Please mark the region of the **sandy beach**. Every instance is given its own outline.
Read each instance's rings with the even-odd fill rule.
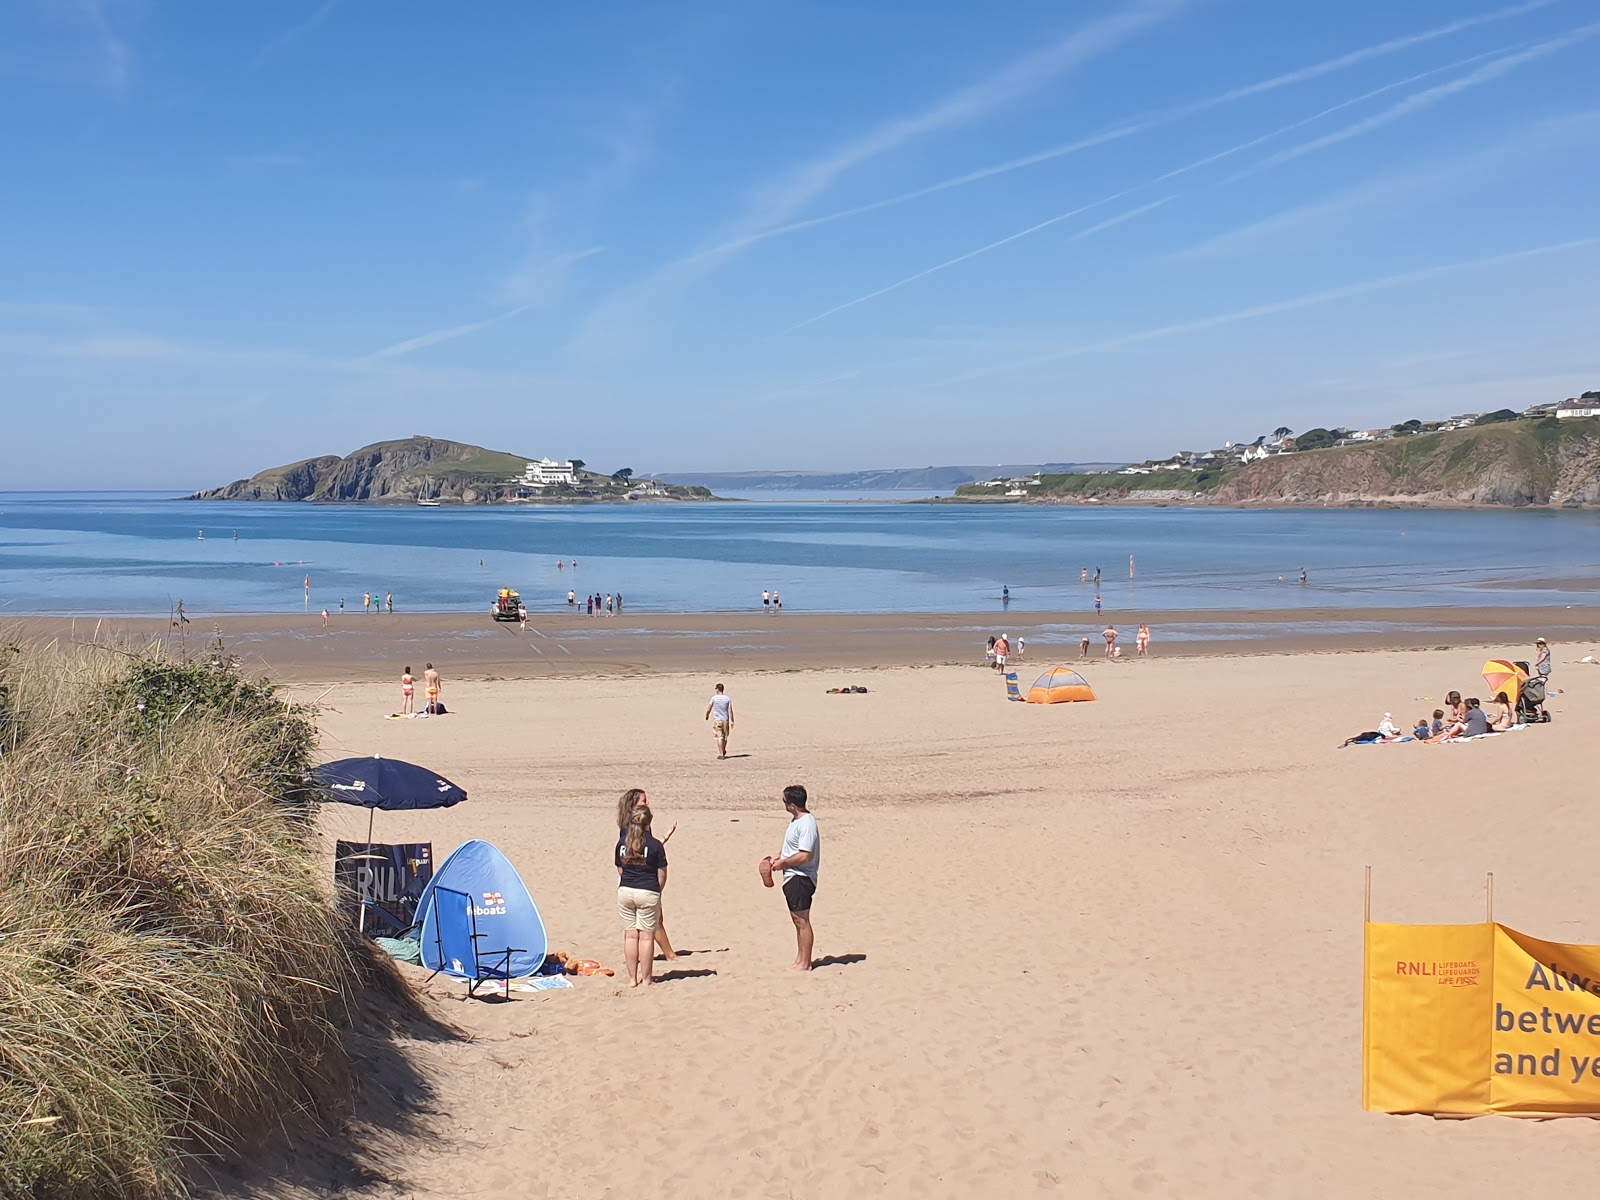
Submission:
[[[980,666],[861,667],[850,675],[869,695],[826,695],[839,674],[802,668],[446,682],[447,718],[393,721],[398,685],[356,681],[300,689],[321,704],[326,754],[387,754],[429,764],[470,789],[468,803],[444,812],[379,814],[380,839],[431,840],[440,855],[470,837],[492,840],[522,869],[558,948],[621,966],[610,852],[617,795],[644,786],[662,825],[677,824],[664,912],[681,957],[648,992],[597,977],[504,1004],[469,1002],[444,978],[425,985],[429,1006],[467,1037],[410,1046],[434,1093],[403,1098],[431,1114],[429,1137],[406,1144],[360,1119],[349,1130],[381,1174],[366,1194],[398,1197],[495,1196],[871,1196],[1056,1194],[1226,1196],[1500,1195],[1508,1184],[1561,1193],[1594,1129],[1588,1122],[1440,1121],[1367,1115],[1360,1108],[1362,866],[1374,866],[1374,919],[1425,922],[1482,919],[1485,871],[1496,872],[1496,917],[1542,937],[1600,943],[1586,828],[1600,669],[1575,663],[1591,646],[1557,645],[1553,723],[1476,744],[1337,748],[1390,710],[1401,723],[1432,709],[1451,686],[1477,695],[1485,649],[1177,658],[1088,666],[1097,704],[1049,707],[1007,704],[998,678]],[[783,837],[782,786],[808,786],[826,850],[815,908],[817,971],[792,974],[793,935],[778,893],[761,888],[754,865]],[[716,678],[736,699],[734,758],[718,762],[702,714]],[[273,1194],[322,1195],[336,1182],[310,1157]],[[364,836],[364,813],[330,806],[321,820],[328,840]]]
[[[165,619],[31,617],[0,624],[0,631],[13,637],[144,644],[156,639],[181,652],[194,652],[220,636],[245,669],[290,682],[366,681],[398,677],[403,666],[432,661],[451,678],[496,679],[631,677],[662,672],[838,670],[982,663],[984,642],[992,633],[1024,638],[1031,657],[1078,660],[1082,635],[1091,636],[1091,656],[1101,653],[1100,631],[1114,623],[1128,655],[1140,620],[1151,622],[1156,657],[1438,649],[1467,644],[1529,646],[1537,634],[1557,644],[1600,643],[1600,606],[1581,607],[1359,608],[1170,612],[1109,609],[1098,618],[1091,612],[1008,612],[888,615],[733,612],[607,617],[537,614],[525,629],[478,614],[334,615],[326,628],[318,614],[194,614],[180,632]]]

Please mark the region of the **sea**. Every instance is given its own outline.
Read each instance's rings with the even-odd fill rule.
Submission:
[[[729,612],[759,608],[763,589],[779,592],[788,613],[994,613],[1003,603],[1017,613],[1092,613],[1095,571],[1107,611],[1270,610],[1587,605],[1600,585],[1600,516],[1590,512],[1340,508],[1279,510],[1172,507],[928,505],[904,502],[920,494],[752,493],[744,502],[567,506],[442,507],[203,502],[150,492],[0,492],[0,614],[165,615],[182,599],[190,614],[361,610],[363,593],[393,594],[397,612],[486,612],[498,587],[516,588],[533,613],[565,611],[567,593],[623,593],[629,612]]]

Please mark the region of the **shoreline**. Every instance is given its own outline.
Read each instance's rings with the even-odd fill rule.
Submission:
[[[1091,637],[1088,669],[1135,664],[1133,640],[1140,621],[1150,624],[1152,659],[1487,648],[1496,656],[1531,659],[1534,636],[1548,637],[1561,663],[1600,651],[1600,605],[1586,606],[1268,610],[1085,614],[1071,613],[820,614],[782,613],[629,614],[612,618],[562,614],[535,616],[525,629],[475,613],[343,615],[323,629],[320,614],[193,614],[181,632],[161,618],[17,617],[0,623],[0,639],[133,646],[159,641],[188,653],[201,652],[218,636],[246,670],[291,683],[379,680],[430,660],[453,679],[589,678],[719,672],[860,671],[893,667],[983,666],[984,644],[991,633],[1027,640],[1027,653],[1012,665],[1021,672],[1080,661],[1082,636]],[[1106,664],[1100,633],[1106,622],[1118,627],[1124,663]]]

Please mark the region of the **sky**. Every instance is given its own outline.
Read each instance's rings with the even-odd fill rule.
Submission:
[[[258,6],[191,0],[5,0],[0,18],[0,487],[202,488],[298,459],[420,433],[615,470],[851,469],[962,463],[1132,460],[1314,425],[1361,427],[1561,399],[1600,385],[1600,8],[1593,0],[1356,0],[1316,5],[1267,0],[1082,0],[978,6],[946,0],[698,0],[580,5],[283,0]]]

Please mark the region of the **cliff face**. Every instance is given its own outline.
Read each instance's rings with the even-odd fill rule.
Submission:
[[[401,501],[449,497],[471,502],[496,498],[513,489],[508,482],[523,473],[525,458],[441,439],[417,437],[370,445],[345,456],[324,456],[264,471],[248,479],[197,494],[192,498],[212,500],[348,501],[388,500]]]
[[[1512,422],[1431,435],[1403,437],[1371,445],[1285,455],[1261,461],[1227,475],[1210,494],[1221,503],[1320,503],[1403,502],[1521,506],[1600,503],[1600,419],[1571,419],[1562,421]]]

